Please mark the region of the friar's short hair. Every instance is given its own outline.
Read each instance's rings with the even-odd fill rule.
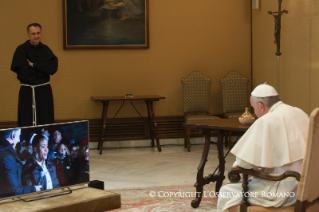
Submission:
[[[38,23],[32,23],[28,25],[27,28],[27,32],[29,32],[29,29],[31,26],[35,27],[39,27],[42,31],[42,28],[40,24]]]

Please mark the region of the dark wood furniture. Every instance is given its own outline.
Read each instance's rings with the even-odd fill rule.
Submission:
[[[240,211],[241,212],[247,212],[250,205],[248,201],[249,195],[249,190],[248,183],[249,185],[248,176],[252,176],[261,179],[269,181],[281,181],[289,177],[293,177],[297,179],[296,180],[300,182],[301,175],[297,172],[293,171],[287,171],[280,175],[275,176],[273,175],[269,175],[265,173],[260,170],[246,169],[239,167],[233,167],[228,173],[228,179],[229,179],[231,183],[237,183],[241,180],[240,174],[244,175],[243,176],[243,180],[242,185],[244,194],[242,198],[242,202],[239,207]],[[237,207],[235,206],[236,207],[231,207],[233,208]],[[238,211],[237,208],[236,211]]]
[[[226,134],[227,137],[227,132],[231,130],[231,131],[240,133],[244,134],[248,129],[251,125],[241,125],[238,119],[209,119],[211,120],[206,120],[190,123],[184,123],[183,126],[192,128],[197,129],[201,131],[205,138],[205,142],[202,157],[200,161],[199,165],[197,169],[198,170],[197,175],[197,181],[194,186],[196,187],[196,198],[191,202],[192,208],[197,208],[201,202],[203,191],[203,186],[212,182],[216,182],[215,188],[215,192],[219,192],[220,188],[225,177],[224,173],[225,169],[225,161],[223,147],[223,139]],[[204,170],[208,155],[210,146],[210,137],[211,131],[215,131],[217,130],[219,131],[217,145],[218,150],[219,166],[215,169],[219,168],[217,174],[210,174],[204,177]]]
[[[98,145],[98,149],[100,150],[100,154],[102,154],[103,144],[106,126],[108,124],[106,123],[107,117],[107,111],[110,101],[127,101],[140,100],[145,101],[147,107],[148,117],[148,123],[152,142],[152,146],[154,146],[154,139],[156,139],[156,144],[159,152],[161,151],[161,147],[159,141],[157,130],[157,124],[155,118],[153,107],[153,103],[154,101],[158,101],[161,99],[165,99],[165,97],[154,95],[145,95],[135,96],[131,98],[127,98],[123,95],[124,96],[103,96],[91,97],[94,101],[98,101],[102,103],[103,105],[101,121],[102,120],[101,128],[100,137]]]

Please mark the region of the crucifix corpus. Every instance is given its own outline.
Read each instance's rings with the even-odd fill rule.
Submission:
[[[273,15],[273,16],[275,19],[275,30],[274,34],[275,40],[274,42],[277,46],[277,52],[275,53],[277,56],[277,90],[279,93],[279,56],[281,55],[280,48],[280,39],[281,21],[281,17],[285,12],[287,15],[288,11],[289,10],[285,10],[281,11],[281,6],[282,0],[278,0],[278,11],[276,12],[268,11],[269,14]]]

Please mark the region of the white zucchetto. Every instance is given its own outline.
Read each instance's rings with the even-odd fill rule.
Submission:
[[[258,85],[252,92],[251,95],[255,97],[263,97],[278,96],[278,94],[276,90],[271,86],[265,83],[265,84]]]

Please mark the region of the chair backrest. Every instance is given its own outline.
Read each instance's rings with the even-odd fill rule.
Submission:
[[[184,113],[199,112],[208,112],[209,110],[210,91],[211,79],[202,74],[200,71],[194,71],[189,74],[189,75],[185,77],[181,80],[183,92],[183,107]]]
[[[219,80],[221,86],[222,92],[223,113],[238,112],[244,112],[245,108],[249,106],[248,103],[248,78],[244,77],[239,73],[236,71],[230,71],[226,76],[226,77]]]
[[[319,197],[319,185],[318,181],[319,173],[319,168],[317,164],[319,160],[319,108],[315,108],[312,112],[310,116],[310,124],[307,143],[306,146],[306,151],[303,163],[300,182],[299,182],[297,194],[296,198],[301,202],[306,201],[311,202]]]

